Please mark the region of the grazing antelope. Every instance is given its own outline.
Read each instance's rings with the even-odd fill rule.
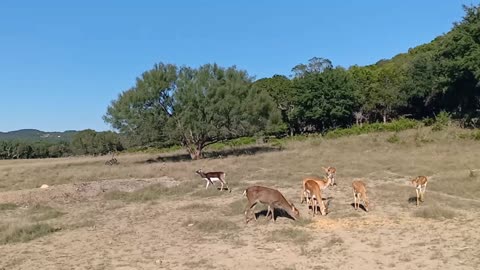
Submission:
[[[424,200],[424,195],[425,193],[428,180],[426,176],[418,176],[410,181],[416,188],[416,203],[417,207],[419,205],[419,201],[423,202]]]
[[[308,206],[310,203],[309,199],[309,195],[312,195],[306,190],[305,186],[305,184],[308,180],[312,180],[316,182],[319,186],[321,190],[322,191],[326,189],[331,183],[332,179],[330,178],[324,179],[326,178],[309,177],[307,177],[303,179],[302,183],[303,189],[301,195],[301,203],[302,205],[304,201],[306,201]]]
[[[248,218],[248,214],[252,211],[258,202],[269,205],[266,216],[267,218],[271,212],[273,221],[275,222],[274,211],[275,208],[279,208],[285,210],[290,216],[296,220],[299,216],[299,210],[282,195],[282,193],[275,189],[270,188],[261,186],[251,186],[244,191],[243,195],[247,197],[248,201],[245,210],[245,219],[247,224],[252,218]],[[254,218],[256,219],[255,213],[253,213]]]
[[[320,208],[321,215],[326,215],[326,208],[322,198],[320,185],[319,185],[317,181],[309,179],[308,178],[304,185],[305,189],[308,193],[312,195],[312,197],[309,204],[313,205],[312,206],[313,211],[313,215],[314,217],[317,211],[317,206],[321,207]]]
[[[327,178],[331,178],[332,181],[331,181],[330,185],[332,186],[336,185],[335,181],[336,169],[337,168],[333,167],[330,166],[326,168],[324,167],[321,168],[325,171]]]
[[[211,183],[214,187],[214,182],[220,182],[221,184],[221,189],[222,191],[225,184],[230,193],[231,191],[231,190],[228,185],[228,184],[225,180],[225,176],[227,175],[223,172],[203,172],[202,169],[200,169],[195,172],[198,174],[207,182],[206,185],[206,190]]]
[[[366,186],[364,182],[359,180],[354,180],[352,183],[354,199],[354,206],[355,210],[357,210],[359,206],[359,202],[361,199],[364,203],[364,207],[367,212],[368,212],[369,201],[366,192]]]

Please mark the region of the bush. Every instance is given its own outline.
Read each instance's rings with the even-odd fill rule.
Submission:
[[[400,142],[400,138],[399,137],[396,133],[387,138],[387,142],[392,143],[398,143]]]
[[[422,122],[415,120],[404,118],[400,118],[389,123],[383,124],[385,123],[376,123],[366,124],[362,126],[354,126],[350,128],[335,129],[326,133],[325,137],[330,139],[335,138],[347,136],[364,134],[376,132],[396,132],[409,129],[415,128],[421,126]]]
[[[432,127],[432,131],[440,131],[451,124],[451,116],[448,112],[444,111],[441,111],[435,118],[435,122]]]

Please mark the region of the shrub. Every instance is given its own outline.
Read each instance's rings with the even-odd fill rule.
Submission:
[[[451,121],[451,116],[448,112],[444,111],[441,111],[435,118],[435,122],[432,127],[432,131],[440,131],[444,129],[446,127],[450,125]]]
[[[387,138],[387,142],[392,143],[398,143],[400,142],[400,138],[399,137],[396,133]]]
[[[420,121],[404,118],[400,118],[389,123],[383,124],[385,123],[376,123],[366,124],[362,126],[354,126],[349,128],[345,128],[337,129],[330,131],[325,134],[325,137],[330,139],[335,138],[346,136],[365,134],[369,133],[378,132],[396,132],[400,131],[414,128],[418,127],[422,124]]]

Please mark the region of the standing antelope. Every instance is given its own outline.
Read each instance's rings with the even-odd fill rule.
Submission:
[[[225,184],[230,193],[231,191],[231,190],[228,185],[228,184],[225,180],[225,176],[227,175],[223,172],[203,172],[202,169],[200,169],[195,172],[198,174],[207,182],[206,185],[206,190],[211,183],[214,187],[214,182],[220,182],[221,184],[221,189],[222,191]]]
[[[321,215],[326,215],[326,208],[322,198],[320,185],[314,180],[308,179],[306,180],[304,187],[305,185],[305,190],[312,196],[310,200],[310,204],[312,205],[313,215],[314,217],[317,211],[317,206],[321,207],[320,208]]]
[[[416,203],[417,207],[419,205],[419,201],[423,202],[424,200],[424,195],[425,193],[428,180],[426,176],[418,176],[410,181],[416,188]]]
[[[303,179],[302,183],[303,189],[301,195],[301,204],[305,201],[306,201],[308,206],[310,203],[309,199],[309,195],[311,195],[306,189],[305,184],[308,180],[312,180],[316,182],[319,186],[321,190],[322,191],[326,189],[331,183],[332,179],[330,178],[324,179],[326,178],[309,177],[307,177]]]
[[[331,178],[331,180],[332,180],[330,184],[331,186],[336,185],[335,181],[336,169],[337,168],[333,167],[330,166],[326,168],[324,167],[321,168],[325,171],[327,178]]]
[[[354,180],[352,183],[354,199],[354,206],[355,210],[357,210],[359,206],[359,202],[361,199],[364,203],[364,207],[367,212],[368,212],[369,200],[366,193],[366,186],[364,182],[359,180]]]
[[[290,216],[296,220],[299,216],[299,210],[282,195],[282,193],[275,189],[270,188],[261,186],[251,186],[244,191],[243,195],[247,197],[248,202],[245,209],[245,219],[247,224],[252,218],[248,218],[248,214],[254,209],[258,202],[268,205],[266,217],[267,218],[271,212],[273,221],[275,222],[274,211],[275,208],[279,208],[285,210]],[[256,219],[255,213],[253,213],[254,218]]]

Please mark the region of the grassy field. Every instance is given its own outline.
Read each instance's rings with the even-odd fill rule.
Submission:
[[[398,132],[375,133],[331,139],[316,137],[293,140],[275,141],[273,145],[234,146],[224,149],[212,149],[207,160],[189,161],[181,150],[166,154],[120,154],[117,158],[121,164],[107,167],[104,162],[110,157],[87,157],[56,159],[0,161],[0,269],[189,269],[193,267],[197,269],[404,269],[420,267],[424,269],[477,269],[480,264],[480,218],[480,158],[480,142],[475,140],[470,131],[451,128],[435,132],[428,127]],[[301,212],[300,220],[295,221],[279,216],[275,224],[262,217],[265,207],[257,207],[258,220],[245,225],[243,213],[247,200],[241,195],[244,189],[253,183],[278,188]],[[312,217],[305,204],[300,204],[301,181],[304,176],[323,175],[321,166],[336,166],[338,186],[325,190],[329,215]],[[205,188],[205,183],[194,171],[200,169],[225,171],[232,193]],[[354,211],[351,181],[359,177],[366,183],[371,204],[370,212]],[[426,175],[429,179],[424,203],[415,207],[415,189],[406,182],[417,175]],[[43,184],[50,185],[49,189],[38,189]]]

